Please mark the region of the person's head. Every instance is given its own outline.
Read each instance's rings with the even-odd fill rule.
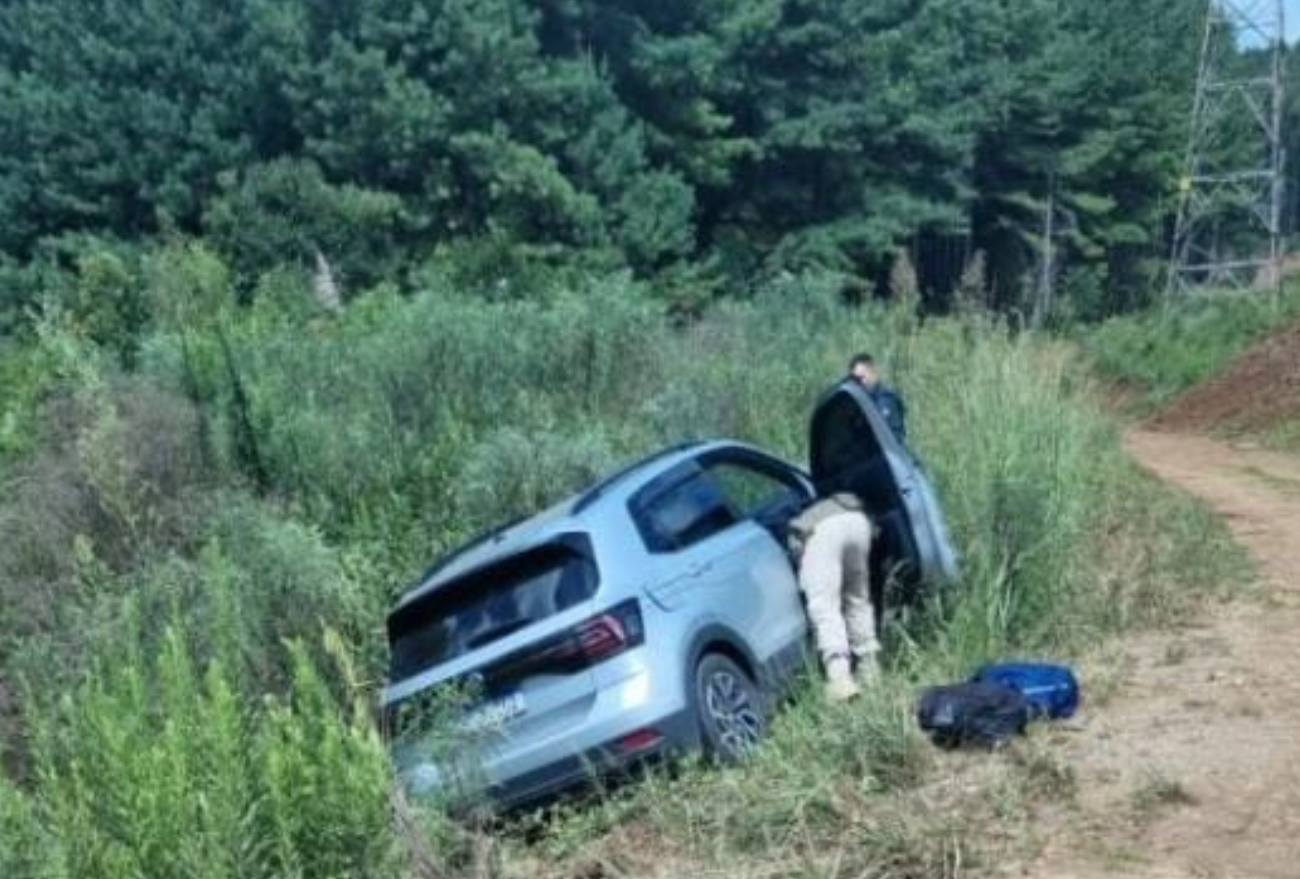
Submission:
[[[880,371],[871,355],[866,353],[859,353],[852,357],[849,364],[849,372],[852,377],[868,389],[873,389],[880,383],[881,379]]]

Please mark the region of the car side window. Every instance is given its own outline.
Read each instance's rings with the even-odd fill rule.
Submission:
[[[684,549],[722,531],[739,521],[718,486],[704,473],[698,471],[662,490],[634,501],[634,518],[648,548],[653,552],[670,552]]]
[[[806,492],[794,478],[784,479],[765,468],[759,468],[746,462],[727,460],[719,460],[708,465],[706,471],[719,487],[722,493],[733,509],[743,518],[760,518],[765,511],[797,504],[806,499]]]

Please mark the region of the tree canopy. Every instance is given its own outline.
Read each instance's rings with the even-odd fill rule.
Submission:
[[[758,277],[811,268],[839,270],[866,290],[883,289],[899,252],[909,253],[927,299],[943,308],[978,253],[990,304],[1022,308],[1040,262],[1045,213],[1058,219],[1061,283],[1085,310],[1121,308],[1142,298],[1157,266],[1181,161],[1203,2],[1193,0],[721,0],[642,3],[631,0],[11,0],[0,8],[0,297],[11,312],[31,297],[21,267],[55,259],[70,234],[136,244],[167,235],[206,236],[247,282],[280,264],[310,265],[320,252],[352,290],[402,274],[448,248],[485,239],[559,259],[733,290]]]

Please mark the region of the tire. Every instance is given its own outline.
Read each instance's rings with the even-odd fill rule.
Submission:
[[[702,658],[696,667],[694,677],[695,712],[700,728],[702,746],[706,755],[725,763],[737,762],[751,754],[766,734],[767,720],[763,694],[750,676],[731,659],[719,653],[709,653]]]

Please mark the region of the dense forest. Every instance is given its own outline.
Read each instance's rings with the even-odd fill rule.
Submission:
[[[1041,273],[1046,212],[1056,219],[1052,282],[1075,313],[1092,316],[1134,306],[1147,297],[1162,260],[1183,152],[1203,2],[1171,0],[716,0],[707,3],[562,0],[16,0],[0,7],[0,323],[12,328],[51,295],[130,336],[149,315],[126,279],[114,302],[76,292],[77,278],[107,260],[131,277],[150,242],[200,235],[238,275],[246,301],[262,275],[276,268],[328,266],[346,299],[382,280],[417,288],[422,269],[452,265],[469,278],[519,288],[518,270],[631,271],[686,308],[784,273],[826,268],[843,274],[850,290],[884,293],[902,253],[932,308],[945,310],[962,289],[999,308],[1027,308]]]

